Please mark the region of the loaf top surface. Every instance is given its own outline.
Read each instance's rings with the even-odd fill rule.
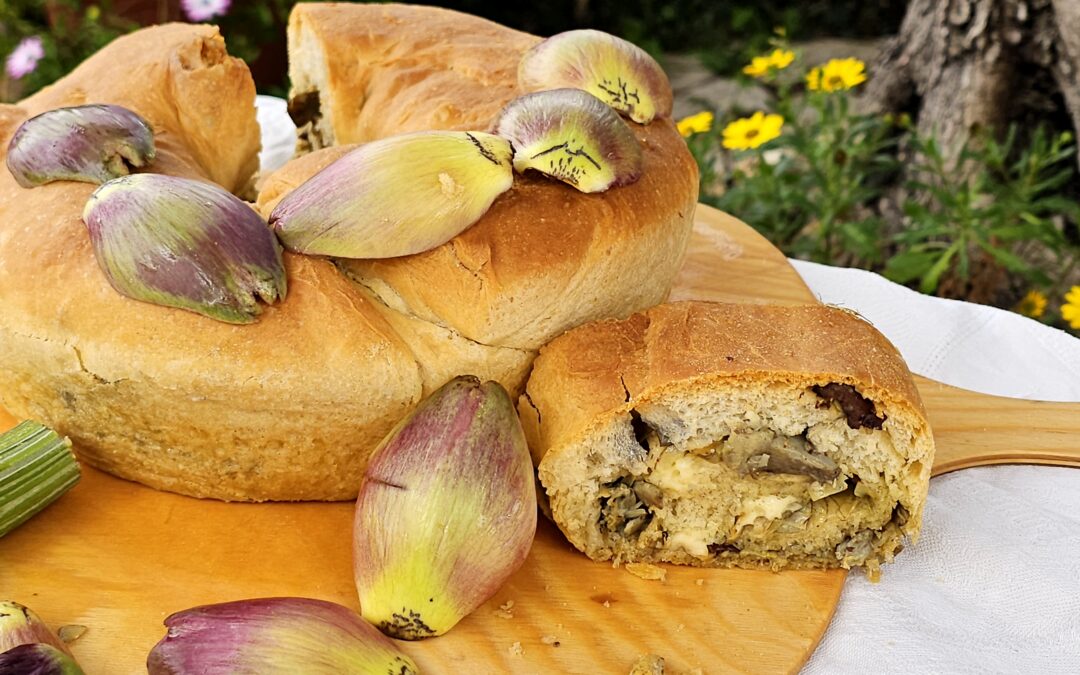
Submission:
[[[294,87],[304,78],[298,70],[326,68],[329,100],[322,101],[333,124],[337,144],[364,142],[397,133],[435,129],[484,130],[508,100],[518,95],[517,70],[521,55],[541,39],[481,18],[441,8],[394,4],[300,3],[290,13],[290,72]],[[318,44],[307,43],[305,32]]]
[[[622,320],[602,320],[573,329],[546,345],[537,357],[522,405],[536,453],[543,453],[576,439],[603,416],[625,409],[630,404],[683,382],[701,379],[740,385],[788,381],[799,384],[848,383],[873,401],[905,406],[925,419],[923,406],[908,369],[895,347],[869,323],[849,311],[822,305],[788,306],[727,304],[690,301],[660,305]],[[538,411],[543,424],[535,425],[536,414],[529,414],[528,408]]]
[[[679,265],[697,195],[696,166],[670,121],[658,120],[646,127],[631,125],[643,148],[644,173],[636,183],[599,194],[585,194],[542,176],[516,175],[512,189],[500,196],[480,220],[442,246],[416,255],[378,260],[338,260],[345,272],[371,286],[384,302],[404,313],[450,328],[466,338],[487,345],[535,349],[570,326],[598,316],[627,313],[620,307],[587,307],[591,296],[632,297],[643,287],[658,287],[656,296],[663,299],[669,286],[667,271]],[[257,202],[261,214],[267,217],[282,197],[355,146],[334,146],[297,158],[266,179]],[[644,262],[639,269],[618,269],[627,263],[612,259],[614,254]],[[606,268],[613,270],[598,281],[582,281],[591,271]],[[648,261],[655,257],[660,274],[650,274]]]
[[[195,372],[205,387],[272,387],[274,391],[319,389],[326,396],[354,395],[366,387],[389,388],[409,400],[419,393],[416,359],[361,290],[327,260],[285,254],[289,290],[286,300],[266,308],[255,325],[233,326],[180,310],[137,302],[116,294],[97,266],[80,213],[94,185],[63,181],[28,190],[18,186],[7,170],[0,175],[0,328],[77,351],[82,368],[109,382],[138,377],[189,388]],[[637,184],[589,196],[547,179],[517,176],[515,189],[498,200],[486,219],[446,245],[420,255],[387,261],[355,263],[383,291],[380,298],[419,318],[448,327],[477,342],[529,348],[583,320],[632,311],[612,299],[643,283],[666,287],[670,280],[649,281],[640,270],[631,284],[617,273],[598,306],[586,306],[597,291],[581,281],[583,272],[612,266],[609,250],[619,242],[648,252],[666,241],[669,258],[681,258],[697,188],[694,163],[669,119],[636,130],[649,146],[646,174]],[[14,106],[0,106],[0,154],[20,123],[33,114],[64,105],[111,102],[135,110],[152,124],[158,152],[151,171],[213,181],[237,193],[246,189],[257,164],[259,132],[254,113],[254,86],[245,64],[229,55],[215,26],[172,24],[145,29],[113,41],[62,80]],[[355,41],[356,55],[334,59],[371,75],[366,106],[383,124],[371,133],[385,134],[412,129],[413,122],[393,119],[416,109],[415,95],[439,96],[424,107],[449,106],[475,118],[425,118],[418,126],[452,128],[491,117],[516,90],[509,66],[537,39],[474,17],[430,8],[371,5],[298,5],[299,16],[325,16],[321,24],[335,29],[326,44]],[[428,91],[446,71],[489,72],[482,82],[470,75],[471,86]],[[316,385],[311,379],[330,355],[340,358]],[[363,62],[366,46],[377,45],[381,65]]]
[[[99,268],[80,214],[95,185],[62,180],[29,190],[17,185],[8,170],[0,170],[0,331],[33,338],[42,346],[77,361],[80,370],[108,383],[147,379],[200,396],[228,396],[254,404],[286,405],[276,399],[281,390],[304,392],[303,400],[360,394],[372,382],[381,383],[388,399],[415,397],[420,391],[415,359],[378,312],[327,261],[286,254],[289,293],[286,302],[266,309],[257,324],[242,326],[225,324],[189,312],[133,301],[115,292]],[[60,106],[94,103],[117,103],[140,113],[154,128],[157,154],[152,167],[156,172],[213,181],[235,191],[245,187],[257,163],[259,132],[254,113],[254,85],[244,62],[228,56],[216,27],[172,24],[146,29],[117,39],[59,82],[15,106],[0,106],[0,154],[21,121],[34,114]],[[336,359],[336,367],[313,383],[312,365]],[[117,78],[118,63],[124,64],[124,78]]]
[[[612,254],[653,263],[661,271],[679,266],[698,192],[697,166],[671,119],[658,119],[645,126],[627,122],[643,149],[643,171],[638,182],[597,194],[585,194],[541,175],[516,175],[512,189],[498,198],[482,219],[444,245],[417,255],[379,260],[343,260],[338,264],[396,310],[450,329],[481,344],[533,350],[571,326],[602,316],[624,315],[636,308],[603,302],[590,304],[592,297],[635,297],[635,287],[649,286],[662,299],[670,283],[666,273],[651,275],[645,270],[620,270]],[[429,129],[490,131],[501,108],[524,92],[517,87],[517,66],[523,54],[540,39],[476,17],[441,9],[400,5],[350,5],[313,3],[297,5],[290,18],[290,71],[295,95],[305,88],[318,88],[322,110],[333,128],[336,145],[292,161],[265,181],[257,202],[264,217],[283,196],[347,151],[343,144],[361,143],[396,133]],[[619,271],[588,280],[588,273],[599,268]]]

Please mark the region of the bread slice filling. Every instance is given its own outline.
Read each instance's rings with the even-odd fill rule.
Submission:
[[[320,94],[318,90],[314,90],[292,95],[288,100],[287,109],[291,119],[297,128],[297,143],[295,151],[296,156],[307,154],[334,145],[332,131],[324,121],[321,108]]]
[[[871,576],[900,549],[910,512],[908,482],[922,475],[922,464],[904,460],[915,433],[901,422],[876,414],[874,405],[850,385],[837,383],[804,387],[778,382],[764,388],[711,388],[669,393],[629,407],[577,451],[548,456],[579,463],[575,471],[540,465],[556,519],[569,524],[574,544],[598,554],[594,558],[628,561],[672,562],[702,566],[799,567],[866,567]],[[590,476],[574,485],[559,485],[555,475]]]

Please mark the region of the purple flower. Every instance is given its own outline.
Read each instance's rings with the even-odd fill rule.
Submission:
[[[192,21],[203,21],[208,20],[216,16],[224,15],[228,10],[232,0],[181,0],[181,6],[188,19]]]
[[[38,63],[44,56],[43,42],[39,36],[31,36],[21,40],[12,52],[7,57],[5,67],[7,74],[13,79],[19,79],[31,73],[35,70]]]

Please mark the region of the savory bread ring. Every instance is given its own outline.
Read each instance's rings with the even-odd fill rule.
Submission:
[[[228,325],[193,313],[129,300],[113,290],[97,265],[80,213],[94,185],[64,181],[26,190],[0,170],[0,403],[17,416],[39,419],[72,438],[81,459],[116,475],[183,494],[231,500],[341,500],[355,497],[367,457],[386,433],[426,394],[457,374],[471,373],[520,391],[538,347],[551,338],[585,321],[629,314],[664,300],[685,253],[697,196],[697,168],[670,119],[644,126],[629,123],[644,150],[643,176],[637,183],[590,196],[546,178],[520,175],[480,221],[443,246],[417,255],[379,261],[335,261],[286,253],[288,296],[247,326]],[[336,114],[321,123],[338,143],[357,143],[416,129],[485,129],[497,111],[517,94],[516,65],[522,53],[539,39],[472,17],[440,9],[386,5],[300,4],[290,18],[290,68],[296,96],[313,92]],[[52,108],[89,103],[119,104],[142,115],[154,129],[158,156],[146,170],[214,182],[238,195],[251,195],[259,147],[253,83],[244,63],[229,56],[215,26],[171,24],[142,30],[114,41],[57,83],[14,106],[0,106],[0,154],[22,120]],[[256,204],[263,215],[289,191],[345,150],[335,146],[295,160],[265,180]]]

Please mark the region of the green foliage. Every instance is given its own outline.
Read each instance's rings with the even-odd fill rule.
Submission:
[[[942,148],[935,137],[919,134],[905,116],[856,114],[849,105],[850,90],[808,91],[793,67],[758,78],[772,92],[772,109],[786,120],[782,135],[752,150],[724,151],[721,128],[691,136],[687,143],[702,169],[702,200],[735,214],[761,232],[789,256],[874,270],[929,294],[939,290],[944,280],[971,282],[977,265],[1000,270],[1011,288],[1031,288],[1032,294],[1058,302],[1071,272],[1080,262],[1080,248],[1062,233],[1064,223],[1080,223],[1080,204],[1066,192],[1074,178],[1077,149],[1072,134],[1009,127],[1002,137],[984,129],[959,148]],[[895,208],[882,211],[882,203],[895,203],[897,193],[905,196]],[[891,190],[904,174],[903,191]],[[909,157],[901,168],[897,154]]]
[[[0,101],[17,99],[29,94],[63,76],[88,56],[116,37],[133,29],[135,24],[112,15],[110,1],[104,0],[97,4],[86,4],[77,0],[54,0],[44,3],[39,0],[0,0],[0,57],[5,58],[24,37],[36,35],[41,38],[45,54],[33,72],[17,81],[10,81],[5,73],[0,72]]]
[[[651,50],[660,50],[698,53],[704,63],[718,73],[734,75],[751,56],[765,50],[776,28],[792,39],[806,39],[823,36],[865,37],[893,34],[899,27],[906,4],[899,0],[761,0],[755,2],[719,2],[711,0],[594,0],[585,4],[590,8],[585,20],[588,25],[619,34]]]
[[[859,37],[890,34],[899,26],[905,3],[900,0],[760,0],[756,2],[725,3],[712,0],[564,0],[527,4],[485,0],[431,0],[431,4],[471,13],[526,31],[546,35],[574,28],[591,27],[622,35],[652,52],[697,52],[705,63],[718,72],[733,73],[751,55],[766,46],[775,28],[784,29],[789,36],[802,39],[823,35]],[[34,73],[15,82],[0,81],[0,100],[16,100],[60,77],[113,38],[137,27],[136,22],[114,14],[114,7],[142,21],[184,20],[177,0],[117,3],[109,0],[88,4],[83,0],[0,0],[0,60],[8,55],[23,36],[39,35],[45,43],[46,56]],[[210,21],[220,26],[232,53],[253,65],[259,91],[282,94],[287,90],[284,61],[284,34],[288,13],[297,0],[265,0],[258,2],[234,0],[226,14]]]
[[[296,0],[264,0],[260,2],[246,2],[235,0],[225,15],[215,18],[209,21],[219,26],[226,40],[230,54],[242,59],[250,64],[255,63],[267,46],[277,43],[282,47],[284,43],[283,27],[287,24],[288,16]]]
[[[790,254],[820,262],[833,262],[836,255],[846,253],[850,263],[870,266],[879,261],[882,253],[879,241],[880,219],[867,208],[895,169],[893,154],[894,127],[883,117],[851,114],[847,95],[813,92],[801,98],[791,97],[788,87],[781,87],[776,110],[785,118],[785,134],[769,145],[769,153],[761,153],[761,161],[739,163],[730,177],[728,190],[714,204],[737,214]]]
[[[1066,250],[1065,242],[1053,219],[1061,214],[1076,221],[1080,215],[1080,204],[1060,195],[1061,188],[1072,178],[1075,149],[1071,133],[1051,135],[1041,128],[1034,132],[1027,148],[1016,148],[1017,128],[1013,125],[1000,143],[989,133],[981,133],[961,147],[953,164],[947,163],[936,140],[912,135],[911,143],[915,158],[907,190],[923,197],[903,204],[908,226],[894,238],[900,251],[890,259],[883,272],[898,282],[918,281],[921,292],[934,293],[944,273],[952,270],[962,279],[969,279],[973,256],[981,252],[1012,273],[1019,275],[1038,285],[1048,286],[1051,278],[1014,253],[1016,243],[1038,241],[1059,252]]]

